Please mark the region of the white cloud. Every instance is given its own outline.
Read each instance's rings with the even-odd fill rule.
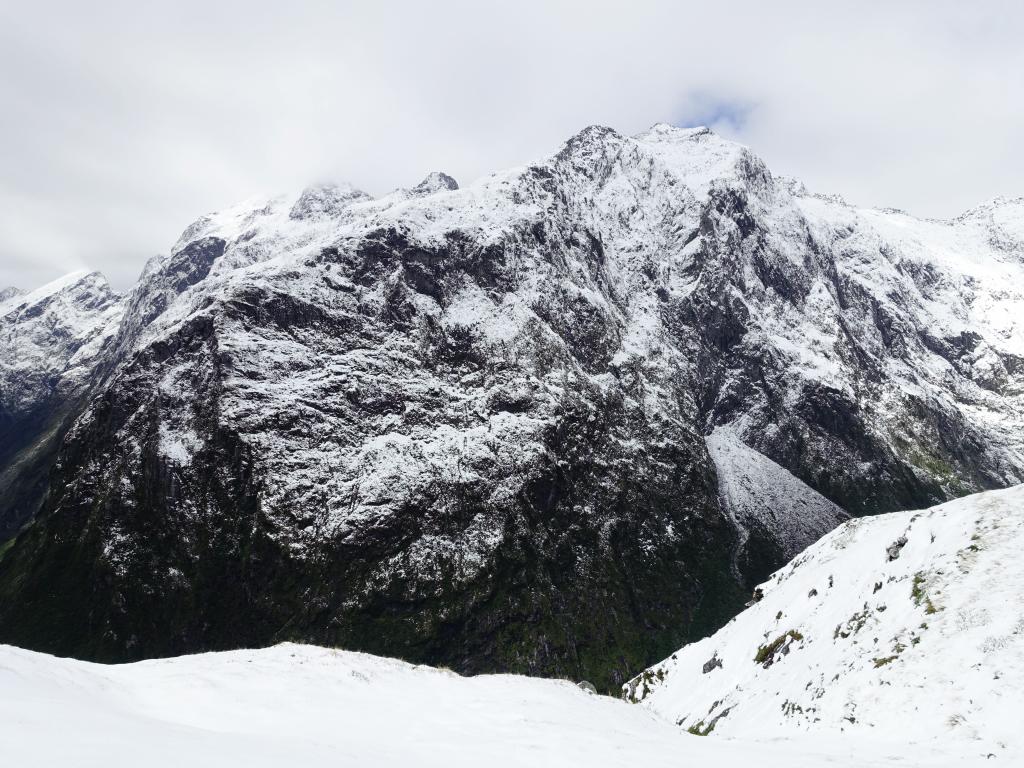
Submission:
[[[415,183],[431,169],[446,170],[462,182],[543,156],[585,125],[602,122],[629,134],[659,121],[690,124],[702,120],[753,147],[775,172],[800,177],[813,189],[838,192],[863,204],[900,206],[921,215],[949,216],[996,194],[1024,194],[1024,156],[1018,148],[1024,125],[1023,7],[1011,2],[796,3],[406,2],[181,2],[175,3],[9,3],[0,8],[0,141],[5,153],[0,183],[0,284],[31,286],[83,265],[101,269],[121,288],[134,279],[146,257],[169,246],[191,219],[255,193],[300,187],[314,178],[345,178],[375,193]]]

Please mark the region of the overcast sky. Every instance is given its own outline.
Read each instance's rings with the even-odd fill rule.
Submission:
[[[313,180],[345,179],[375,194],[414,184],[430,170],[445,170],[464,184],[493,170],[543,158],[584,125],[599,123],[633,134],[661,121],[682,125],[706,124],[753,147],[775,173],[796,176],[815,191],[838,192],[857,204],[898,206],[920,216],[948,217],[995,195],[1024,195],[1024,3],[1006,2],[590,2],[264,2],[0,2],[0,284],[30,288],[77,268],[100,269],[119,290],[133,283],[146,257],[168,249],[182,229],[200,215],[257,194],[298,189]]]

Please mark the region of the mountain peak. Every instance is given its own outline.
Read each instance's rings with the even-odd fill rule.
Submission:
[[[418,184],[410,190],[410,193],[417,196],[423,196],[442,191],[451,191],[458,190],[459,186],[456,180],[444,172],[435,171],[430,173]]]
[[[15,297],[22,295],[24,291],[14,286],[10,286],[0,290],[0,305]]]
[[[1024,211],[1024,196],[1010,197],[998,195],[965,211],[953,220],[958,221],[964,221],[990,218],[995,213],[1001,211]]]
[[[717,138],[722,138],[709,128],[705,126],[682,127],[659,121],[647,130],[636,137],[649,141],[660,140],[690,140],[704,136],[713,136]]]
[[[369,194],[347,183],[323,183],[309,186],[303,191],[289,213],[290,219],[303,220],[332,218],[354,202],[373,199]]]
[[[104,276],[98,272],[83,269],[71,272],[31,291],[26,292],[15,288],[9,288],[0,293],[0,304],[5,305],[5,309],[10,309],[16,307],[29,307],[47,300],[56,295],[73,291],[81,288],[85,288],[91,291],[99,289],[102,293],[113,294]]]
[[[563,145],[557,155],[561,157],[575,153],[584,148],[611,143],[621,142],[625,137],[615,130],[609,127],[595,124],[586,127],[569,138]]]
[[[1024,262],[1024,197],[1012,198],[999,196],[967,211],[954,219],[954,223],[979,226],[988,232],[988,244],[1013,261]]]
[[[622,134],[611,127],[599,124],[592,124],[579,131],[575,136],[570,139],[588,140],[612,138],[616,139],[622,138]]]

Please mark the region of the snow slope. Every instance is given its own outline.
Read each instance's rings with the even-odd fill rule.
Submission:
[[[849,740],[750,742],[700,739],[680,731],[645,710],[611,698],[588,694],[570,682],[503,675],[463,678],[451,672],[358,653],[286,644],[263,650],[219,653],[104,667],[0,646],[0,741],[5,765],[27,768],[34,766],[228,766],[366,766],[370,767],[551,766],[677,766],[709,764],[769,768],[902,765],[937,766],[965,765],[964,754],[920,748],[905,756],[898,745]]]
[[[682,727],[726,736],[763,737],[852,732],[860,738],[904,739],[913,744],[936,743],[964,745],[977,755],[1022,756],[1021,713],[1024,709],[1024,584],[1024,485],[977,494],[919,512],[904,512],[847,521],[760,586],[764,597],[710,638],[688,645],[626,685],[626,696]]]
[[[758,558],[770,562],[787,561],[850,517],[845,511],[797,478],[787,470],[746,445],[728,428],[719,427],[705,440],[717,474],[720,500],[724,510],[734,521],[739,538],[734,565],[737,574],[750,570],[756,574],[756,566],[741,567],[741,560]],[[766,547],[770,551],[758,553],[757,549]]]

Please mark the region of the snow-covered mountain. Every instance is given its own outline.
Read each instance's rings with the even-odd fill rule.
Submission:
[[[0,292],[0,542],[12,537],[37,510],[46,487],[46,477],[69,420],[76,418],[95,379],[95,371],[112,333],[116,331],[122,314],[119,299],[99,273],[75,272],[29,293],[10,288]]]
[[[13,298],[23,294],[24,291],[14,286],[9,286],[3,289],[0,289],[0,304],[4,303]]]
[[[859,739],[906,740],[909,754],[922,744],[966,744],[979,756],[1024,757],[1020,714],[1024,709],[1024,572],[1019,555],[1024,549],[1024,485],[981,493],[918,512],[903,512],[847,521],[757,588],[762,598],[711,637],[685,647],[630,681],[623,689],[627,698],[694,733],[757,738],[812,733],[835,735],[843,730]]]
[[[819,768],[823,765],[852,768],[913,765],[920,768],[951,768],[977,764],[977,749],[920,745],[911,751],[902,743],[858,739],[742,741],[698,739],[642,710],[609,697],[588,694],[572,682],[503,675],[464,678],[448,671],[363,654],[286,644],[264,650],[227,652],[111,666],[83,663],[0,646],[0,730],[6,763],[23,768],[69,765],[84,768],[240,765],[261,768],[361,765],[379,768],[477,768],[482,765],[504,768],[643,765],[653,768],[711,764],[732,768]]]
[[[42,511],[0,562],[0,638],[30,647],[111,660],[302,639],[444,664],[462,671],[504,670],[586,677],[609,688],[671,649],[714,630],[738,610],[756,582],[846,516],[917,507],[1024,480],[1024,200],[999,200],[948,222],[918,220],[898,212],[860,209],[773,176],[754,153],[707,130],[658,126],[635,138],[593,126],[573,137],[553,156],[461,188],[442,173],[377,200],[347,185],[323,186],[210,214],[189,227],[168,255],[153,260],[128,296],[93,379],[94,394],[63,442]]]

